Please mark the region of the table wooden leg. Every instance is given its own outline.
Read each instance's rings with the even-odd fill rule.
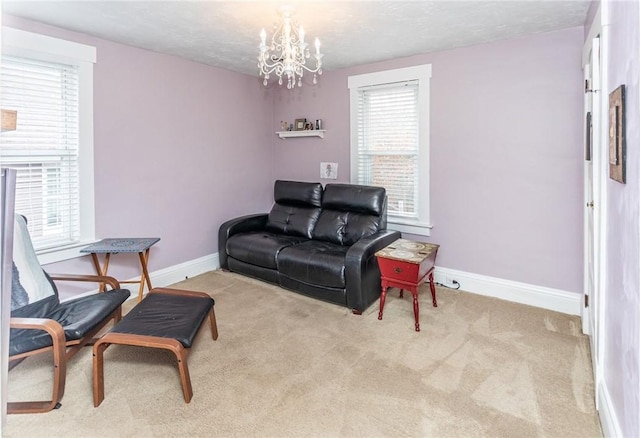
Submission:
[[[419,311],[418,296],[418,292],[417,288],[411,290],[413,297],[414,319],[415,317],[415,331],[419,332],[420,331],[419,320]]]
[[[432,271],[429,275],[430,288],[431,292],[432,298],[433,307],[438,307],[437,304],[436,295],[436,291],[434,283],[433,273]]]
[[[147,265],[148,263],[150,247],[143,252],[138,253],[141,265],[142,272],[140,282],[138,301],[141,301],[143,296],[145,281],[149,291],[152,289],[150,278]]]
[[[104,261],[104,267],[101,268],[97,253],[91,253],[91,257],[96,271],[97,275],[102,276],[106,276],[108,269],[110,257],[110,253],[106,253]],[[105,283],[100,283],[99,292],[103,292],[105,289]]]
[[[382,320],[383,316],[383,311],[386,298],[387,291],[388,287],[384,286],[383,285],[380,300],[380,306],[378,318],[380,320]]]

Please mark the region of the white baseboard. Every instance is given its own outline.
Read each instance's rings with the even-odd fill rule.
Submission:
[[[212,254],[172,266],[150,273],[151,284],[155,287],[164,287],[186,279],[212,270],[218,269],[220,266],[218,252]]]
[[[152,287],[165,287],[194,276],[213,270],[219,269],[220,265],[219,260],[219,253],[215,253],[155,271],[149,273]],[[131,284],[124,284],[120,286],[129,289],[131,293],[130,299],[137,299],[138,295],[139,283],[133,283]],[[67,299],[72,299],[97,293],[98,288],[91,290]],[[124,281],[137,281],[141,277],[136,277]]]
[[[513,281],[445,268],[436,267],[434,274],[435,281],[450,286],[445,280],[454,278],[460,285],[460,289],[464,291],[542,308],[567,314],[581,316],[581,296],[576,293]]]
[[[610,396],[607,386],[603,383],[599,383],[598,394],[598,411],[601,425],[604,437],[608,438],[611,437],[621,437],[623,436]]]
[[[446,268],[436,267],[434,277],[436,282],[446,284],[445,278],[454,279],[459,282],[461,290],[468,292],[497,298],[547,309],[573,315],[581,316],[581,296],[575,293],[523,283],[475,274]],[[220,268],[218,252],[149,273],[153,287],[164,287],[191,277]],[[132,295],[137,295],[137,284],[132,284],[130,288]],[[97,289],[86,294],[95,293]],[[132,277],[132,281],[138,279]]]

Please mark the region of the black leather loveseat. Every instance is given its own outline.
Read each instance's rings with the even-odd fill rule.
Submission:
[[[377,300],[381,293],[379,268],[374,253],[401,237],[400,233],[386,230],[386,193],[384,188],[342,184],[328,184],[323,191],[322,184],[279,180],[275,182],[274,193],[275,203],[270,213],[240,217],[226,222],[219,228],[219,253],[221,268],[267,281],[309,296],[348,307],[355,313],[360,313]]]

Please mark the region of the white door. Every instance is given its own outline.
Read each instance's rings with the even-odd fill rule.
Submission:
[[[593,309],[593,294],[595,281],[594,274],[594,263],[595,259],[594,248],[595,241],[594,234],[594,220],[593,151],[594,147],[593,143],[594,109],[593,101],[594,101],[593,90],[594,82],[592,70],[592,61],[590,56],[590,63],[585,66],[585,114],[584,133],[585,137],[584,184],[584,231],[585,235],[584,242],[584,292],[583,331],[592,336],[594,328],[591,309]]]
[[[585,69],[585,118],[584,205],[584,281],[585,307],[582,315],[583,331],[590,336],[591,351],[596,393],[596,400],[598,400],[598,371],[601,364],[601,351],[600,332],[601,322],[599,316],[599,311],[601,304],[601,258],[603,253],[600,239],[603,197],[601,186],[603,176],[602,169],[603,152],[601,135],[602,123],[602,107],[600,43],[600,38],[596,37],[591,40],[591,48]]]

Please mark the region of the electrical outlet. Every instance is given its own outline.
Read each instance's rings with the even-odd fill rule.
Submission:
[[[449,277],[445,277],[445,284],[455,284],[452,282],[454,282],[453,278]]]

